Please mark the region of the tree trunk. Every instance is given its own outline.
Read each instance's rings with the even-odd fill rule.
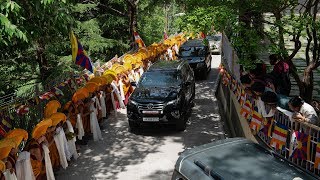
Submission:
[[[36,60],[38,63],[40,71],[40,76],[42,84],[44,85],[44,83],[47,78],[49,74],[48,73],[48,62],[46,58],[44,53],[45,47],[45,45],[41,42],[39,40],[38,45],[36,52]]]
[[[273,13],[276,19],[276,21],[275,21],[278,27],[278,33],[279,43],[278,41],[280,49],[282,53],[285,52],[286,52],[286,50],[284,40],[284,30],[282,25],[281,24],[281,19],[282,17],[281,12],[277,11],[276,11]],[[286,54],[285,56],[287,56]]]
[[[131,42],[134,42],[135,41],[133,33],[137,28],[137,7],[136,0],[128,0],[128,8],[129,24],[129,31],[131,38]]]
[[[304,71],[303,80],[302,79],[303,85],[302,89],[300,89],[300,95],[306,102],[310,103],[312,101],[313,95],[313,89],[314,87],[313,82],[314,80],[313,75],[314,63],[311,63],[309,66],[308,65]]]

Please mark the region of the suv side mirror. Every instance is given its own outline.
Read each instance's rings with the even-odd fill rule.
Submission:
[[[136,87],[137,86],[136,82],[130,82],[131,86],[135,86]]]

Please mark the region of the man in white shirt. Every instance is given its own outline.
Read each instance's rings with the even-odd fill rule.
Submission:
[[[305,102],[304,101],[301,97],[297,96],[294,96],[289,102],[289,107],[294,113],[292,116],[293,119],[299,122],[307,122],[318,126],[319,124],[319,119],[317,114],[314,108],[309,104]]]

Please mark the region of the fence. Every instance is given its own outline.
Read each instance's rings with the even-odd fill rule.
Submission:
[[[17,98],[14,94],[7,95],[0,98],[0,140],[4,136],[7,131],[13,128],[21,128],[26,130],[30,133],[35,125],[43,118],[43,114],[44,108],[48,101],[55,99],[59,101],[63,105],[70,100],[75,90],[74,84],[80,85],[84,82],[83,77],[79,77],[75,78],[74,74],[67,74],[71,76],[66,76],[66,79],[59,81],[55,81],[51,88],[56,87],[61,91],[63,95],[58,95],[53,93],[47,98],[42,99],[38,97],[44,93],[37,94],[33,97],[24,99]],[[19,108],[23,105],[25,109],[23,114],[18,113]],[[77,82],[78,78],[82,78],[82,80]],[[51,92],[50,88],[47,87],[48,92]]]
[[[242,109],[238,112],[237,116],[245,119],[247,125],[258,141],[273,149],[276,153],[302,168],[318,176],[320,172],[320,127],[307,123],[302,123],[292,120],[280,111],[276,111],[272,117],[263,117],[257,105],[259,100],[257,99],[250,98],[250,96],[246,95],[243,87],[239,81],[239,76],[236,53],[232,47],[227,37],[223,35],[223,47],[222,52],[224,69],[221,81],[225,88],[227,88],[231,94],[235,97],[235,100],[229,100]],[[272,109],[266,105],[264,110],[268,112]],[[232,121],[238,118],[230,117],[231,121]],[[224,108],[232,108],[229,104]],[[246,111],[250,108],[250,112]],[[223,97],[227,98],[224,94]]]

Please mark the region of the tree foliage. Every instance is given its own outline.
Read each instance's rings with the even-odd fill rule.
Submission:
[[[179,9],[173,9],[178,6],[171,1],[166,1],[162,2],[154,0],[150,1],[146,0],[88,0],[69,1],[63,0],[5,0],[0,2],[0,30],[1,34],[0,43],[1,78],[0,87],[0,95],[12,93],[18,93],[19,96],[27,96],[34,95],[38,92],[47,90],[59,80],[64,77],[68,76],[71,72],[79,72],[83,69],[75,65],[71,60],[71,50],[69,36],[70,31],[73,31],[88,53],[93,62],[99,61],[104,63],[116,55],[121,55],[130,50],[133,39],[133,29],[137,30],[147,45],[162,40],[165,21],[164,3],[168,5],[172,4],[170,12],[174,13],[180,11]],[[172,17],[171,23],[172,32],[178,31],[177,26],[172,22],[177,19]]]

